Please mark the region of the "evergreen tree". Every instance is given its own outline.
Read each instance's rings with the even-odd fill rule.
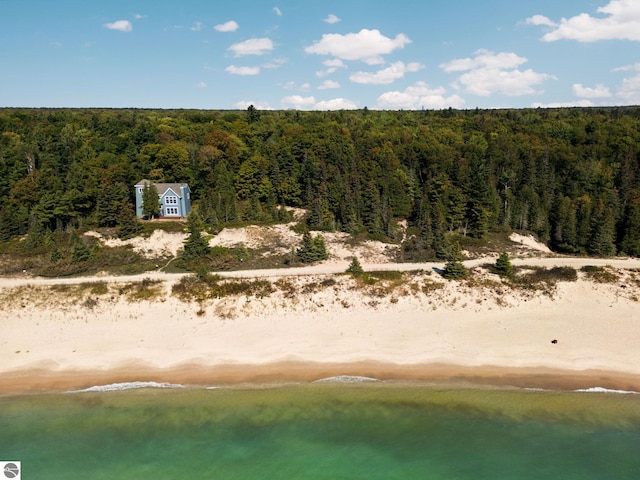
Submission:
[[[507,277],[507,278],[512,276],[514,270],[510,260],[508,252],[502,252],[496,261],[495,268],[496,273],[502,277]]]
[[[146,182],[143,189],[142,196],[142,213],[144,217],[148,219],[158,216],[160,213],[160,203],[159,198],[158,191],[155,185],[149,182]]]
[[[317,235],[313,238],[312,245],[315,258],[314,262],[315,261],[319,261],[328,259],[328,254],[325,241],[323,235]]]
[[[118,225],[116,231],[117,237],[123,240],[132,238],[139,234],[142,228],[134,212],[134,207],[129,202],[123,201],[120,205],[119,213],[117,219]]]
[[[363,275],[364,271],[357,257],[353,257],[353,258],[349,266],[345,272],[355,276]]]
[[[313,238],[310,233],[311,232],[306,231],[296,252],[297,259],[302,263],[310,263],[327,259],[328,255],[324,239],[320,234]]]
[[[592,222],[591,237],[589,241],[588,248],[589,253],[593,255],[605,257],[612,256],[616,254],[615,235],[615,221],[613,217],[613,210],[600,201],[592,216]]]
[[[97,218],[99,226],[114,227],[119,223],[119,216],[121,212],[122,202],[127,200],[128,196],[128,191],[126,186],[122,183],[117,183],[113,185],[108,185],[99,191],[97,199],[96,210]]]
[[[246,118],[248,123],[251,124],[259,121],[260,119],[260,112],[254,105],[250,105],[247,109],[246,114]]]
[[[71,262],[76,263],[89,260],[91,256],[91,251],[87,244],[80,237],[76,235],[73,247],[71,254]]]
[[[622,223],[622,232],[621,251],[628,255],[636,256],[640,256],[640,191],[633,191],[630,200],[625,212],[624,219]]]
[[[462,254],[460,244],[456,243],[454,247],[452,248],[445,266],[443,273],[442,272],[443,277],[449,280],[456,280],[465,278],[467,274],[467,270],[462,263]]]
[[[196,210],[192,210],[187,217],[187,228],[189,235],[184,243],[184,250],[182,256],[183,259],[189,261],[199,259],[206,256],[211,251],[207,240],[202,235],[202,231],[203,227],[202,222]]]

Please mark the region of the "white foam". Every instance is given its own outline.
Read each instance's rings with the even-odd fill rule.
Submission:
[[[100,392],[117,391],[146,388],[184,388],[184,386],[180,384],[134,381],[136,382],[127,382],[93,386],[83,389],[69,391],[68,393]]]
[[[328,377],[316,380],[311,383],[325,383],[329,382],[346,383],[353,383],[374,382],[381,381],[378,379],[370,377],[360,376],[339,375],[339,376]]]
[[[609,389],[601,387],[590,387],[592,388],[573,390],[576,392],[599,393],[605,393],[626,394],[640,394],[640,392],[633,391],[621,390]]]

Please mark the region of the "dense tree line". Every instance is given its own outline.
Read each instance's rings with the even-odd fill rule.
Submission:
[[[36,110],[0,109],[0,241],[34,231],[52,231],[69,228],[117,227],[132,222],[135,183],[144,178],[162,182],[189,182],[201,221],[211,229],[238,222],[272,222],[288,219],[282,205],[307,208],[309,228],[365,233],[383,238],[397,238],[398,219],[407,219],[411,228],[404,250],[408,258],[446,257],[449,232],[483,239],[489,232],[501,229],[530,230],[559,251],[607,256],[619,253],[640,256],[640,107],[578,109],[398,111],[339,111],[335,112],[247,111],[40,109]]]

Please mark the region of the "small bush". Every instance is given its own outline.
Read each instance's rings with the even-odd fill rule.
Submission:
[[[172,287],[172,294],[184,301],[203,301],[207,299],[244,295],[260,298],[266,297],[272,293],[274,289],[270,281],[266,280],[227,280],[215,275],[208,275],[206,276],[190,276],[184,277]]]
[[[160,280],[153,280],[149,278],[145,278],[140,282],[134,282],[126,284],[119,288],[118,293],[127,297],[128,301],[139,301],[152,300],[156,298],[161,294],[162,286]]]
[[[503,252],[498,258],[494,267],[495,271],[499,276],[504,277],[512,277],[514,270],[507,252]]]
[[[589,279],[598,283],[614,283],[619,280],[620,277],[615,273],[611,271],[604,267],[587,265],[582,267],[580,271],[584,272]]]
[[[363,275],[364,271],[357,257],[354,257],[351,263],[348,268],[347,267],[346,273],[356,276]]]
[[[435,282],[427,279],[423,282],[422,289],[423,293],[428,294],[435,292],[441,289],[445,286],[445,284],[441,282]]]
[[[575,268],[571,267],[555,267],[548,269],[540,267],[521,267],[532,271],[523,275],[516,277],[515,280],[518,285],[526,287],[535,287],[544,284],[549,286],[553,286],[558,282],[572,282],[577,280],[577,272]]]

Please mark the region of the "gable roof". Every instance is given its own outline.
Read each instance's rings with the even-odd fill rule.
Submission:
[[[184,183],[180,184],[181,183],[156,183],[146,179],[143,179],[134,186],[137,187],[143,187],[147,184],[151,184],[155,185],[159,195],[163,196],[170,188],[175,194],[180,195],[181,191],[181,187],[185,186],[189,190],[188,184]]]

